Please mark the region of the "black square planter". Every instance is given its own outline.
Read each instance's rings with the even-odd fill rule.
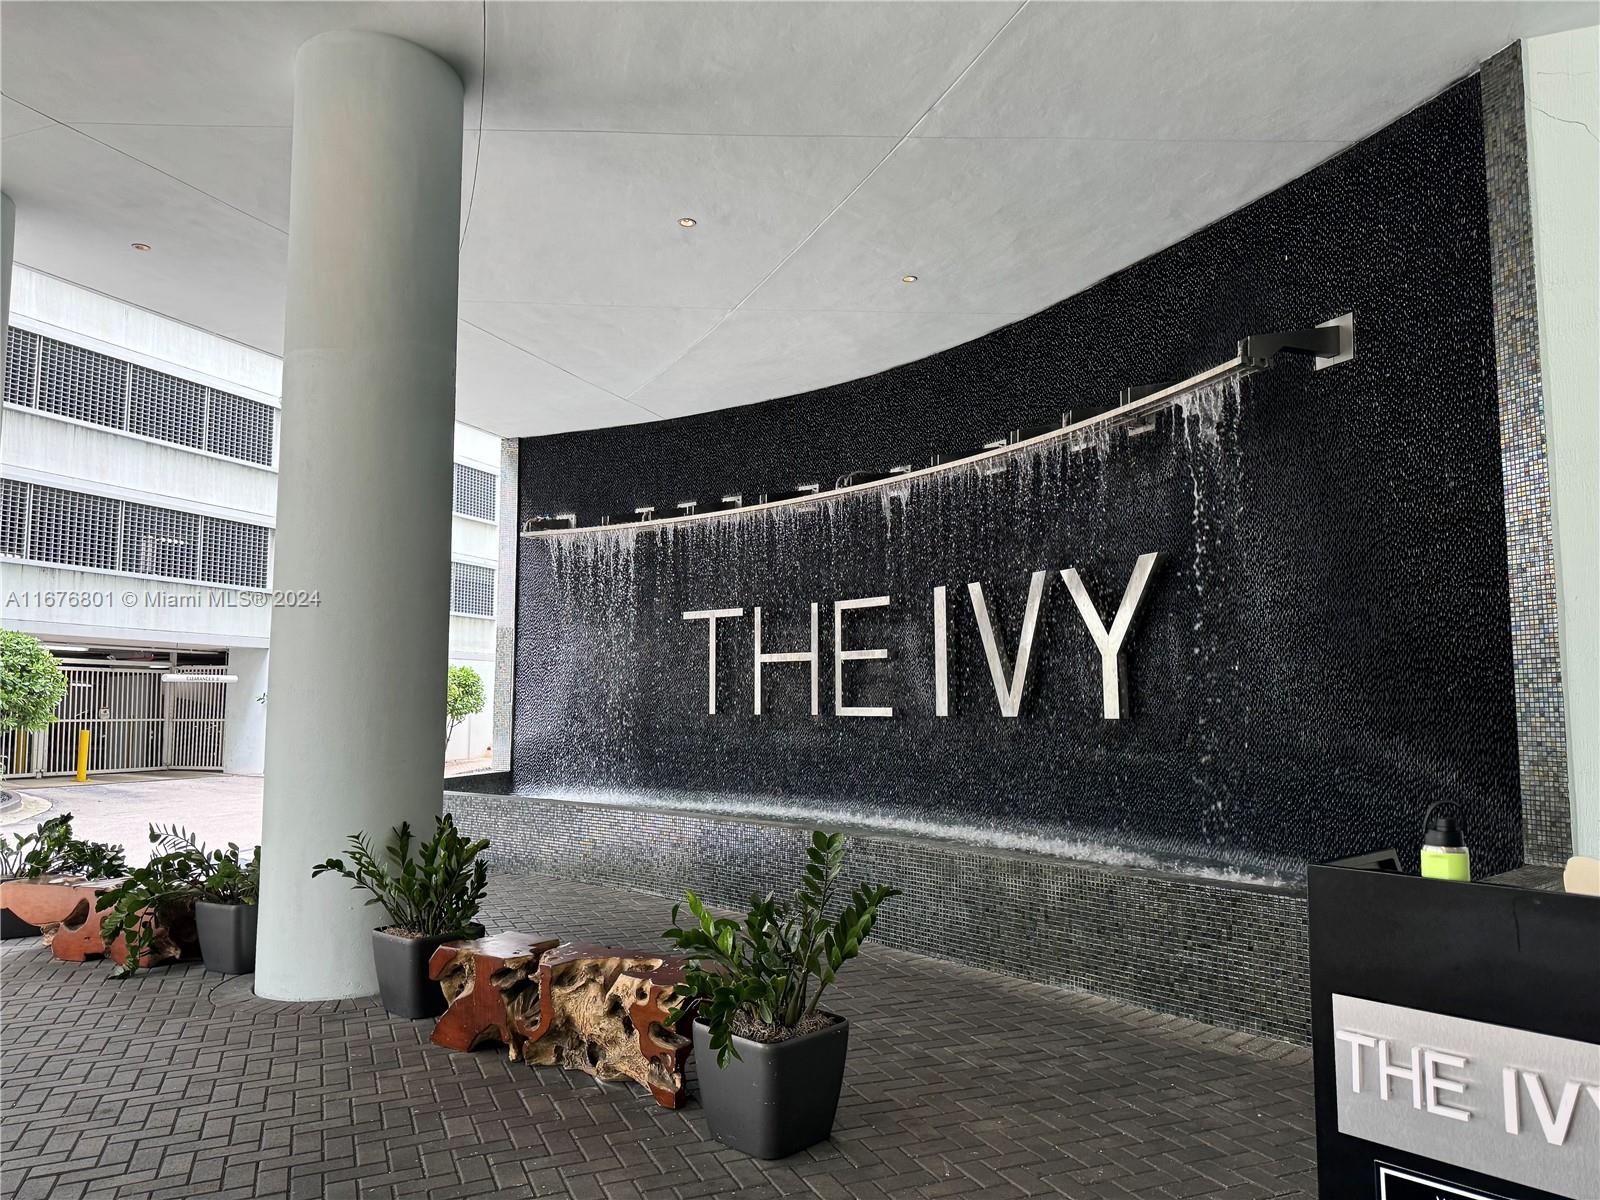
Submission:
[[[384,1007],[390,1014],[408,1019],[435,1018],[445,1011],[447,1004],[440,985],[428,978],[428,963],[434,950],[445,943],[457,939],[458,935],[422,937],[403,937],[375,928],[372,935],[374,960],[377,971],[381,999]]]
[[[705,1024],[694,1022],[693,1037],[702,1106],[714,1137],[725,1144],[761,1159],[779,1159],[830,1137],[841,1089],[848,1046],[849,1023],[842,1019],[825,1029],[780,1043],[761,1043],[735,1036],[732,1041],[740,1057],[719,1068]]]
[[[206,969],[226,974],[253,974],[255,963],[258,907],[253,904],[215,902],[199,900],[195,904],[195,920],[202,958]]]

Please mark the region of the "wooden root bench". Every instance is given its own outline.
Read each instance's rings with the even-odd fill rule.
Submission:
[[[59,877],[47,877],[39,880],[15,879],[0,882],[0,907],[23,923],[37,927],[57,960],[75,962],[105,957],[122,966],[129,957],[125,939],[121,934],[108,946],[102,937],[101,926],[106,914],[96,908],[100,896],[118,885],[120,880],[87,880]],[[187,909],[157,931],[154,944],[140,959],[140,967],[198,957],[198,943],[192,911]]]
[[[506,1044],[510,1059],[583,1071],[601,1080],[629,1079],[646,1087],[660,1106],[677,1109],[685,1100],[684,1066],[692,1043],[682,1029],[668,1022],[673,990],[683,980],[682,959],[668,954],[583,943],[560,945],[556,939],[506,932],[491,937],[442,945],[430,958],[430,977],[440,982],[449,1006],[432,1033],[433,1043],[464,1052],[492,1039]]]

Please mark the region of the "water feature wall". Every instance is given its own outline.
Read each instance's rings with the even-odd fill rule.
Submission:
[[[685,523],[619,527],[521,542],[513,785],[525,795],[861,824],[976,844],[1246,878],[1298,879],[1306,862],[1393,844],[1414,852],[1421,808],[1436,798],[1460,801],[1480,870],[1506,869],[1520,860],[1520,825],[1478,92],[1474,78],[1258,203],[1043,313],[940,355],[817,393],[681,420],[522,442],[522,516],[569,509],[588,521],[641,504],[759,490],[971,449],[994,434],[1061,413],[1102,409],[1119,386],[1181,377],[1229,357],[1236,338],[1356,312],[1357,360],[1317,373],[1298,363],[1186,396],[1149,429],[1018,450],[995,460],[809,504]],[[1126,715],[1102,718],[1100,656],[1059,572],[1074,567],[1108,624],[1139,555],[1160,555],[1125,648]],[[1006,655],[1014,654],[1032,572],[1046,571],[1031,678],[1017,717],[1003,717],[966,585],[981,583]],[[846,663],[846,705],[894,708],[892,718],[834,715],[833,600],[881,595],[892,604],[848,613],[848,644],[888,650],[888,658]],[[753,607],[761,605],[768,652],[807,648],[810,603],[820,605],[819,715],[806,664],[766,665],[761,715],[753,713]],[[936,715],[934,588],[948,589],[949,715]],[[684,611],[742,608],[717,624],[717,713],[707,713],[707,624]]]

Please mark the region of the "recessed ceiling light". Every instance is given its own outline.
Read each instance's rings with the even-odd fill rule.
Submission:
[[[696,226],[698,222],[695,218],[689,217],[683,217],[678,220],[678,224],[684,228],[692,228]]]
[[[917,282],[919,276],[908,274],[901,277],[901,282],[905,284],[909,284]]]
[[[147,252],[151,250],[150,244],[139,242],[131,243],[131,248],[140,252]]]

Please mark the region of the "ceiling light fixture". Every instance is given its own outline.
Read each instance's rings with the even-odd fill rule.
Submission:
[[[143,242],[136,242],[131,244],[132,249],[139,252],[147,252],[151,250],[151,245]]]
[[[901,282],[905,284],[910,284],[918,281],[918,276],[912,274],[902,275]]]
[[[695,218],[689,217],[683,217],[678,220],[679,225],[684,228],[692,228],[696,226],[698,222]]]

